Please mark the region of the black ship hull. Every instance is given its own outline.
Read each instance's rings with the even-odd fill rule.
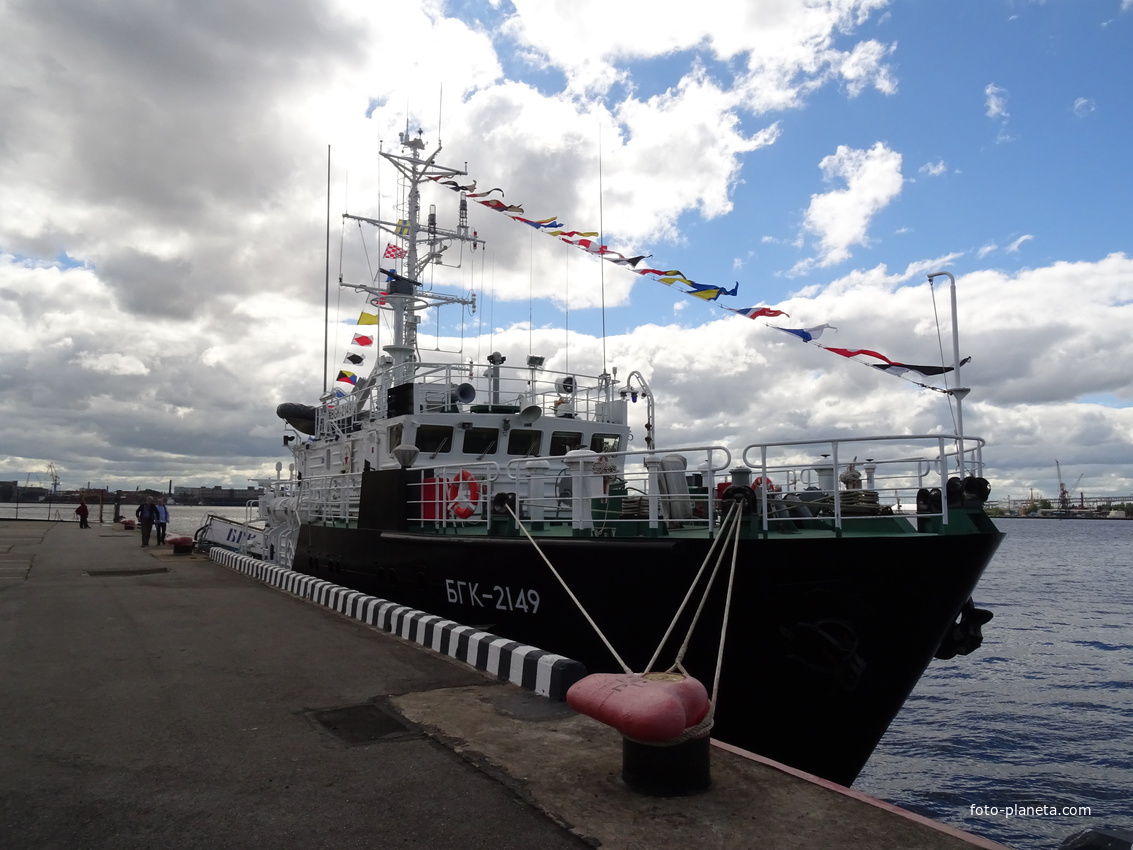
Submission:
[[[740,541],[731,612],[727,628],[714,737],[844,785],[852,783],[931,660],[971,594],[1002,537],[984,518],[988,530],[975,533],[840,536],[770,535]],[[581,661],[590,672],[619,670],[616,660],[578,610],[529,541],[518,537],[303,525],[298,536],[294,569]],[[665,634],[711,545],[707,539],[540,537],[539,546],[630,668],[644,670]],[[726,575],[714,584],[684,661],[685,668],[711,688],[722,624]],[[668,668],[689,625],[686,612],[654,667]]]

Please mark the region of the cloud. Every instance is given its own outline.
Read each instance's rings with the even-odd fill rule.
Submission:
[[[879,141],[867,150],[839,146],[835,153],[824,158],[820,163],[825,182],[845,181],[845,187],[813,196],[804,217],[804,229],[819,237],[819,257],[795,267],[797,272],[814,264],[824,267],[849,259],[852,246],[866,244],[869,226],[874,216],[900,194],[903,183],[901,172],[902,156]]]
[[[890,67],[881,61],[897,49],[895,44],[885,45],[871,39],[858,44],[842,63],[839,69],[841,75],[846,82],[848,92],[852,98],[862,93],[867,86],[871,85],[884,95],[895,95],[899,87]]]
[[[654,0],[611,4],[600,0],[584,0],[568,5],[543,3],[538,0],[515,0],[514,11],[501,30],[524,48],[565,73],[571,95],[605,94],[618,84],[632,83],[626,66],[633,61],[669,56],[689,49],[700,51],[713,60],[727,63],[735,78],[729,88],[737,92],[744,108],[759,113],[798,106],[812,90],[832,80],[843,80],[852,96],[870,85],[887,94],[896,90],[896,80],[884,61],[893,48],[873,41],[863,41],[846,50],[836,44],[888,3],[884,0],[819,0],[808,5],[804,13],[785,1],[751,3],[744,0],[721,0],[713,5],[712,16],[681,0]]]
[[[1006,107],[1007,90],[993,84],[989,84],[984,88],[985,100],[985,113],[987,117],[995,119],[997,118],[1006,119],[1010,117]]]
[[[729,438],[736,447],[754,439],[751,422],[759,422],[759,439],[775,440],[867,429],[872,433],[931,432],[951,420],[947,398],[776,332],[767,326],[807,327],[830,322],[839,332],[822,343],[849,348],[868,347],[901,361],[930,364],[951,361],[949,291],[943,278],[931,290],[924,275],[955,264],[956,257],[939,257],[892,272],[883,266],[855,271],[779,304],[792,318],[750,321],[736,316],[702,320],[692,326],[643,325],[606,340],[611,362],[622,372],[648,362],[646,374],[656,396],[658,440],[694,444]],[[1079,472],[1109,478],[1114,493],[1133,493],[1133,408],[1083,403],[1085,395],[1104,394],[1133,403],[1133,378],[1124,367],[1133,352],[1126,324],[1133,319],[1133,256],[1114,254],[1093,262],[1059,263],[1012,273],[984,269],[957,276],[961,355],[973,358],[963,371],[965,385],[973,387],[964,408],[967,433],[988,439],[986,455],[997,497],[1024,495],[1035,480],[1052,476],[1035,458],[1071,457]],[[581,369],[597,365],[597,339],[584,346],[592,360],[570,358]],[[1079,349],[1087,338],[1093,356],[1080,357]],[[747,380],[755,372],[774,377],[764,381]],[[681,319],[695,319],[693,302]]]
[[[1000,124],[996,139],[997,144],[1013,141],[1013,137],[1006,131],[1011,114],[1007,111],[1007,90],[993,84],[989,84],[984,88],[985,100],[985,114],[990,118],[999,120]]]
[[[1009,253],[1015,253],[1019,251],[1021,246],[1026,242],[1031,240],[1035,237],[1030,234],[1025,234],[1017,238],[1008,245],[1005,250]]]
[[[1075,100],[1072,106],[1072,112],[1077,118],[1082,118],[1096,111],[1096,103],[1091,99],[1079,97]]]
[[[79,357],[77,361],[80,366],[93,371],[116,375],[145,375],[149,373],[148,367],[136,356],[123,354],[114,352],[95,355],[85,354]]]
[[[785,308],[799,327],[834,323],[839,344],[872,347],[914,363],[939,352],[924,272],[960,262],[947,244],[936,257],[902,256],[900,270],[849,267],[903,187],[901,152],[852,134],[863,123],[827,120],[828,99],[853,110],[901,96],[897,42],[883,39],[885,0],[728,0],[708,13],[684,2],[548,4],[531,0],[473,6],[428,0],[368,5],[339,0],[181,5],[52,0],[6,6],[0,111],[0,444],[8,447],[0,478],[55,461],[67,480],[145,487],[157,481],[237,485],[270,472],[281,453],[273,409],[280,401],[317,401],[323,390],[327,146],[332,146],[331,369],[341,362],[362,298],[335,285],[340,255],[345,282],[370,281],[385,240],[337,219],[342,210],[375,217],[397,215],[398,185],[377,164],[406,128],[444,146],[441,161],[466,168],[484,186],[501,185],[532,214],[604,230],[610,245],[664,258],[686,244],[704,244],[695,268],[731,284],[735,258],[745,261],[741,294]],[[658,391],[659,439],[743,443],[756,432],[785,437],[864,424],[872,431],[933,428],[948,418],[944,399],[819,350],[598,261],[494,213],[473,207],[470,218],[488,247],[472,255],[452,249],[435,282],[478,294],[475,316],[452,307],[430,312],[421,328],[422,350],[504,351],[519,362],[531,344],[580,372],[604,365],[595,305],[605,302],[616,332],[605,342],[621,373],[642,368]],[[1129,455],[1130,347],[1132,264],[1124,254],[1016,271],[983,267],[993,241],[965,259],[960,285],[971,429],[994,439],[997,482],[1021,481],[1057,449],[1114,462]],[[798,238],[812,255],[796,271],[847,266],[789,297],[777,276],[795,260],[790,235],[799,222]],[[822,154],[820,191],[788,168],[792,156],[809,168]],[[917,173],[936,177],[961,155],[944,149]],[[432,186],[422,202],[453,211],[456,194]],[[987,102],[1007,120],[1007,92],[992,85]],[[884,232],[927,231],[912,219],[888,223]],[[810,148],[795,143],[803,127],[821,133]],[[1023,256],[1021,237],[997,259]]]

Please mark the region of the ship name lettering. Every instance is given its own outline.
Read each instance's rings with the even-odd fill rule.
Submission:
[[[446,594],[449,602],[485,607],[478,594],[478,583],[461,580],[446,579]],[[468,597],[466,602],[465,598],[466,589]]]
[[[479,593],[478,582],[471,582],[446,578],[445,583],[447,601],[452,604],[462,604],[474,606],[486,607],[484,600],[495,609],[506,611],[520,611],[535,614],[541,602],[540,594],[534,589],[514,589],[508,586],[495,585],[490,592]]]
[[[499,610],[512,611],[519,610],[524,612],[535,613],[539,605],[540,597],[537,591],[520,589],[513,592],[511,588],[498,585],[493,587],[495,592],[495,608]]]

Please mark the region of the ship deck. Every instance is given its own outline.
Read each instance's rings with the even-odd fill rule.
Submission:
[[[779,537],[826,539],[848,537],[899,537],[918,533],[917,516],[891,515],[844,519],[841,527],[837,527],[832,519],[824,518],[772,522],[764,529],[756,518],[742,533],[744,538]],[[600,537],[629,540],[640,539],[705,540],[712,536],[702,521],[683,524],[661,521],[657,528],[650,528],[646,521],[622,521],[597,524],[592,528],[576,529],[567,521],[524,522],[524,528],[536,540],[545,538]],[[500,520],[492,523],[478,522],[464,523],[425,521],[411,521],[404,533],[425,536],[520,537],[525,536],[512,520]],[[968,514],[954,511],[950,517],[951,528],[940,523],[939,517],[933,517],[919,533],[927,534],[967,533],[990,530],[975,523]],[[343,528],[359,528],[359,523],[351,520],[330,520],[311,524]]]
[[[620,783],[620,740],[615,732],[567,708],[421,647],[275,589],[197,555],[174,556],[167,548],[140,549],[137,533],[111,524],[80,531],[76,523],[0,521],[0,666],[0,713],[7,729],[0,750],[0,817],[10,846],[303,848],[383,845],[524,848],[751,846],[957,849],[1000,846],[723,745],[713,746],[711,791],[686,798],[639,797]]]

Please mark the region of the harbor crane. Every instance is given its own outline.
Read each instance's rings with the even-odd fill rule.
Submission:
[[[1078,485],[1084,476],[1084,473],[1079,475],[1069,489],[1065,487],[1062,476],[1059,462],[1055,460],[1059,486],[1059,495],[1058,497],[1059,509],[1063,511],[1069,510],[1070,506],[1071,491],[1077,488]]]

